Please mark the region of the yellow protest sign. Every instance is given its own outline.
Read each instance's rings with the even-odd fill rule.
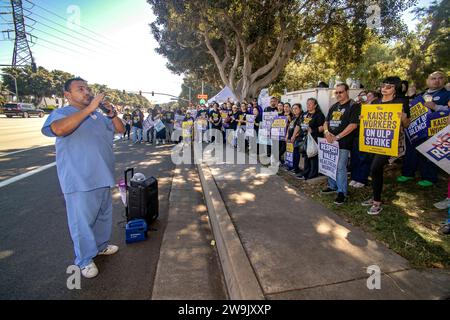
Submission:
[[[284,118],[278,118],[280,119],[275,119],[272,124],[272,128],[285,128],[286,126],[286,119]]]
[[[447,111],[437,111],[430,114],[427,120],[428,124],[428,136],[431,137],[446,127],[449,113],[448,109]]]
[[[361,112],[360,128],[359,147],[361,152],[365,152],[397,157],[401,123],[402,104],[375,104],[373,105],[362,105]]]
[[[183,138],[191,138],[192,136],[192,130],[191,130],[193,126],[193,121],[186,121],[182,122],[182,134]]]
[[[410,116],[412,122],[421,116],[428,113],[429,109],[423,105],[424,104],[420,101],[417,102],[417,103],[410,107]]]
[[[286,147],[287,152],[293,153],[294,151],[294,144],[292,143],[288,143],[287,142]]]

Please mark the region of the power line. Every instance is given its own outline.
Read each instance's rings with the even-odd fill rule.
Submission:
[[[45,42],[56,46],[59,47],[63,48],[69,51],[70,52],[75,52],[83,56],[87,55],[86,54],[70,48],[68,48],[59,44],[57,44],[55,43],[42,38],[36,37],[36,39],[40,40]]]
[[[51,34],[47,32],[40,30],[36,28],[35,29],[35,30],[44,34],[49,35],[49,36],[57,39],[63,41],[68,44],[74,45],[77,47],[82,48],[86,50],[95,52],[100,54],[104,54],[103,53],[90,48],[85,47],[81,45],[65,39]]]
[[[67,21],[67,19],[45,8],[39,5],[33,3],[28,0],[24,0],[27,2],[57,17],[65,21]],[[114,43],[114,40],[108,38],[103,35],[100,34],[87,28],[80,25],[81,28],[91,33],[101,37],[109,41],[113,41]]]
[[[42,16],[27,9],[23,9],[25,10],[31,14],[60,27],[61,27],[74,33],[76,33],[75,31],[63,25],[48,19],[48,18]],[[97,39],[91,37],[88,35],[79,33],[82,35],[96,42],[97,43],[98,42],[111,48],[116,49],[118,49],[110,44],[105,43]],[[34,19],[30,17],[26,17],[29,19],[38,23],[43,24],[43,23]],[[75,38],[77,38],[76,37],[72,35],[68,35]],[[58,29],[52,28],[56,30]],[[48,27],[50,26],[45,25]]]
[[[34,21],[39,24],[44,26],[55,31],[68,36],[75,39],[80,41],[84,42],[86,41],[80,38],[76,37],[75,36],[65,32],[57,29],[53,27],[43,23],[30,17],[28,17],[28,19]],[[86,42],[88,44],[92,44],[87,42]],[[112,46],[111,48],[113,48]]]

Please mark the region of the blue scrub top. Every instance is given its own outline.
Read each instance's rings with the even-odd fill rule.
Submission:
[[[113,150],[114,128],[112,121],[99,112],[95,112],[86,118],[74,132],[67,136],[57,138],[50,127],[53,122],[66,117],[80,110],[72,106],[66,106],[52,112],[47,119],[41,131],[45,135],[49,137],[56,137],[56,159],[58,176],[63,194],[78,192],[83,192],[105,187],[111,187],[115,185],[114,178],[114,154]]]
[[[450,98],[450,91],[447,91],[445,87],[441,89],[430,94],[427,90],[423,95],[423,97],[430,95],[432,96],[432,100],[437,106],[436,110],[434,111],[444,111],[448,110],[448,102]]]

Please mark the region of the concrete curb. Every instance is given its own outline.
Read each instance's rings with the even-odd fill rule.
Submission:
[[[209,214],[211,227],[214,235],[219,256],[229,297],[232,300],[265,300],[264,294],[238,236],[213,177],[207,165],[201,164],[197,164],[198,171],[204,194]]]

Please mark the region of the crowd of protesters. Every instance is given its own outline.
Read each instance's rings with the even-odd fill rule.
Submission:
[[[307,150],[309,136],[317,143],[318,138],[325,138],[328,143],[338,142],[339,146],[336,179],[328,178],[328,185],[321,193],[337,194],[335,203],[339,205],[344,204],[348,196],[348,187],[361,188],[369,185],[369,176],[371,179],[372,197],[361,204],[368,207],[368,214],[377,215],[382,211],[383,178],[386,165],[393,159],[389,156],[371,153],[361,152],[359,146],[359,130],[362,104],[398,104],[402,105],[401,120],[401,132],[409,126],[411,117],[409,103],[418,96],[424,97],[426,107],[432,111],[448,111],[450,94],[445,86],[447,78],[444,73],[438,71],[432,73],[427,80],[428,89],[422,93],[415,93],[415,87],[408,88],[408,82],[394,76],[385,78],[378,89],[370,90],[362,89],[355,100],[350,98],[349,87],[346,83],[337,84],[334,91],[337,102],[328,108],[328,113],[324,114],[317,100],[313,98],[307,100],[306,105],[283,103],[273,96],[270,100],[270,105],[263,109],[255,99],[238,102],[229,100],[221,104],[214,102],[209,105],[202,104],[185,109],[169,110],[164,111],[159,107],[149,109],[146,120],[140,109],[126,110],[123,118],[126,128],[123,138],[130,138],[130,132],[134,132],[133,143],[145,142],[160,144],[178,142],[171,139],[174,129],[181,129],[181,122],[190,121],[193,129],[200,122],[198,127],[202,134],[209,129],[214,129],[223,134],[223,141],[238,149],[239,136],[249,141],[249,137],[257,137],[263,128],[263,114],[268,113],[274,114],[284,121],[285,127],[277,142],[279,160],[283,168],[291,172],[299,179],[306,180],[313,179],[319,176],[319,161],[317,153],[308,157]],[[396,181],[403,183],[414,179],[416,170],[420,171],[421,179],[418,184],[423,187],[429,187],[437,182],[438,167],[417,151],[416,147],[428,138],[412,142],[405,138],[406,152],[403,158],[402,173]],[[258,151],[261,144],[265,144],[268,157],[272,154],[272,143],[262,142],[259,136],[256,146]],[[435,206],[446,209],[450,201],[447,199]],[[205,134],[206,141],[211,142],[215,141],[216,136]],[[292,154],[292,161],[286,161],[288,151]],[[246,142],[245,147],[251,149],[251,144]],[[350,170],[350,182],[347,178]]]

